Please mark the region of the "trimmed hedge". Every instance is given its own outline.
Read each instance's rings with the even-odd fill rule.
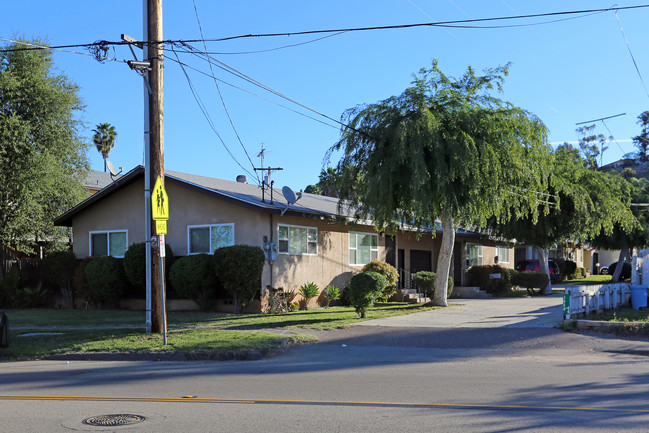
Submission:
[[[89,291],[88,296],[90,301],[96,306],[100,307],[117,305],[119,298],[126,288],[128,283],[122,264],[121,260],[110,256],[93,258],[85,267],[84,272],[88,286]]]
[[[412,275],[413,280],[420,290],[421,289],[429,298],[433,299],[435,291],[436,285],[436,280],[437,276],[436,273],[428,271],[421,271],[413,274]],[[447,291],[447,297],[451,296],[454,286],[453,278],[449,276],[448,278]]]
[[[497,265],[483,265],[479,266],[472,266],[467,272],[469,285],[476,286],[490,294],[501,294],[511,290],[513,284],[512,280],[513,270]],[[490,278],[491,274],[500,274],[500,278]]]
[[[43,260],[44,273],[47,279],[53,287],[60,290],[68,308],[74,308],[74,291],[72,283],[77,265],[76,255],[71,251],[58,251],[47,254]]]
[[[361,318],[365,318],[367,309],[373,306],[376,299],[382,295],[382,291],[386,284],[386,278],[382,274],[375,272],[362,272],[353,276],[350,281],[349,288],[349,295],[351,304],[355,309]]]
[[[221,282],[223,286],[234,299],[234,313],[240,313],[242,306],[253,300],[261,288],[261,280],[265,259],[265,254],[261,247],[240,244],[219,248],[214,251],[214,268],[217,277]]]
[[[176,292],[182,296],[196,301],[202,310],[208,310],[214,301],[217,293],[218,282],[213,269],[213,256],[206,254],[198,254],[178,258],[171,267],[169,273],[169,280]]]
[[[380,297],[380,301],[387,301],[396,291],[396,287],[399,275],[397,269],[393,266],[385,262],[376,259],[367,263],[361,268],[361,272],[376,272],[382,274],[386,279],[386,285],[382,290],[382,294]]]
[[[513,280],[513,284],[517,285],[521,287],[526,287],[530,293],[534,289],[539,289],[543,294],[543,291],[547,286],[549,282],[549,278],[547,274],[539,272],[519,272],[515,274]]]
[[[146,243],[142,242],[131,244],[126,252],[124,256],[123,263],[125,274],[128,280],[137,293],[144,294],[146,289]],[[169,275],[171,266],[173,263],[173,252],[169,244],[165,242],[165,270],[167,275]]]

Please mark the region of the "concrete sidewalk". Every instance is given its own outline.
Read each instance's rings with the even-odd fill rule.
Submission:
[[[551,328],[561,323],[563,319],[562,312],[562,298],[559,294],[550,296],[509,298],[470,299],[449,299],[449,307],[413,314],[366,321],[355,324],[357,326],[374,326],[420,328]]]

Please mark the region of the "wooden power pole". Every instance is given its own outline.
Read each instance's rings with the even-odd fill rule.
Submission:
[[[150,165],[150,185],[153,185],[159,176],[164,186],[164,140],[163,117],[163,46],[161,42],[163,38],[162,0],[147,0],[147,22],[148,58],[151,68],[148,74],[150,90],[149,97],[149,161],[145,162]],[[162,299],[162,282],[164,278],[164,269],[160,269],[162,260],[156,247],[152,254],[152,264],[151,279],[152,283],[151,304],[151,332],[160,333],[166,332],[166,323]],[[149,220],[153,233],[157,234],[154,220]]]

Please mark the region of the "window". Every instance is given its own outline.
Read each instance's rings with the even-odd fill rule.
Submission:
[[[188,254],[197,254],[201,253],[212,254],[218,248],[234,245],[234,224],[217,224],[213,225],[188,226]]]
[[[466,247],[467,263],[467,269],[473,266],[482,265],[483,261],[483,246],[479,244],[466,243]]]
[[[120,230],[118,231],[104,231],[90,232],[90,256],[104,256],[123,257],[126,251],[128,243],[127,230]]]
[[[372,260],[378,259],[378,235],[376,234],[355,232],[349,232],[349,265],[363,265]]]
[[[318,254],[317,243],[317,229],[312,227],[306,227],[282,225],[278,225],[279,253],[292,254],[301,254],[316,255]]]
[[[501,263],[510,263],[510,250],[508,247],[504,246],[497,246],[496,249],[496,254],[498,258],[498,262]]]

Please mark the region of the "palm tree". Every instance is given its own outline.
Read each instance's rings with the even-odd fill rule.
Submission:
[[[94,131],[93,141],[96,146],[98,151],[102,154],[104,161],[104,170],[106,173],[106,163],[108,156],[110,152],[114,146],[116,136],[115,127],[107,123],[102,123],[97,125],[97,129],[92,130]]]

